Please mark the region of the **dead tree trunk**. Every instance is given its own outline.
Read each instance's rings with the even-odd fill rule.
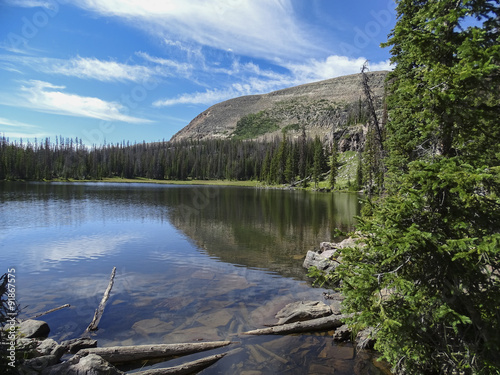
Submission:
[[[147,370],[135,373],[134,375],[184,375],[196,373],[210,366],[226,355],[226,353],[222,354],[219,354],[207,357],[197,360],[180,365],[166,368],[156,369]]]
[[[98,355],[111,364],[118,364],[130,362],[134,362],[149,359],[166,358],[176,356],[180,356],[199,352],[213,349],[229,345],[232,341],[218,341],[214,342],[187,343],[175,344],[144,345],[132,346],[121,346],[98,348],[89,348],[80,350],[77,354],[83,356],[90,354],[94,354]]]
[[[110,293],[114,283],[114,279],[116,272],[116,267],[113,267],[110,279],[108,286],[98,307],[95,312],[94,316],[91,322],[85,331],[84,335],[89,332],[98,330],[98,325],[103,314]]]
[[[245,332],[242,334],[251,335],[259,335],[282,334],[287,334],[305,332],[325,330],[329,330],[337,328],[344,324],[342,321],[347,315],[330,315],[325,317],[280,325]]]

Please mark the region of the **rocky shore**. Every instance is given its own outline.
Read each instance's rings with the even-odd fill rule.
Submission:
[[[17,352],[17,372],[23,375],[53,375],[58,374],[81,375],[101,375],[126,374],[122,370],[125,363],[127,369],[143,366],[145,360],[153,359],[155,363],[167,361],[172,358],[199,352],[239,344],[228,338],[223,341],[207,341],[190,343],[104,347],[98,347],[97,341],[85,336],[71,340],[59,342],[47,337],[50,332],[49,326],[43,321],[30,319],[21,322],[18,327]],[[249,335],[282,335],[308,333],[316,331],[328,332],[334,342],[356,341],[359,346],[368,347],[372,345],[369,330],[362,332],[355,338],[349,329],[343,322],[346,316],[342,314],[340,309],[343,296],[339,293],[332,292],[325,296],[325,301],[298,301],[289,303],[275,314],[275,323],[265,327],[235,334],[240,340]],[[322,242],[318,251],[308,251],[303,266],[307,268],[314,266],[320,270],[327,272],[334,270],[341,261],[337,250],[350,246],[355,246],[355,239],[349,238],[339,243]],[[149,369],[134,373],[140,375],[177,374],[193,373],[211,365],[226,355],[243,348],[231,348],[222,354],[220,350],[215,354],[179,366]]]

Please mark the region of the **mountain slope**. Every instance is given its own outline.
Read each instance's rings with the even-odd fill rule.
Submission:
[[[171,141],[179,141],[183,139],[196,139],[196,140],[237,137],[243,139],[263,139],[272,137],[281,133],[284,128],[291,137],[298,137],[301,131],[301,127],[305,126],[308,135],[331,138],[333,133],[338,138],[348,133],[352,135],[363,132],[363,126],[367,121],[366,107],[364,103],[364,95],[361,83],[361,74],[355,74],[289,88],[261,95],[244,96],[228,100],[217,104],[202,112],[185,127],[173,136]],[[370,86],[373,92],[377,109],[381,111],[384,91],[384,82],[387,72],[369,72]],[[352,138],[345,149],[352,149]]]

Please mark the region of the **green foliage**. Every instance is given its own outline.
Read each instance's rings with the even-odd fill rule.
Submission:
[[[264,134],[272,132],[279,129],[279,127],[276,121],[268,116],[264,111],[262,111],[257,113],[248,115],[243,117],[237,122],[233,137],[237,139],[249,139],[257,137]]]
[[[300,129],[300,125],[297,123],[293,123],[295,124],[289,124],[282,128],[282,132],[287,133],[285,132],[292,131],[299,131]]]
[[[333,190],[335,186],[338,173],[338,170],[339,156],[337,143],[338,142],[334,141],[331,152],[330,163],[330,170],[328,179],[329,181],[330,189],[332,189]]]
[[[317,188],[321,175],[328,170],[327,161],[321,140],[317,136],[314,141],[314,151],[313,166],[312,175],[315,185]]]
[[[383,183],[387,188],[382,198],[367,202],[357,229],[365,246],[341,250],[343,262],[336,270],[336,276],[341,278],[345,312],[356,312],[348,322],[353,327],[374,327],[377,342],[376,347],[393,366],[396,373],[415,374],[496,374],[500,373],[500,258],[500,130],[497,122],[500,111],[500,9],[498,0],[428,1],[397,0],[398,21],[387,44],[392,47],[394,70],[390,76],[386,149],[390,156],[383,162],[390,167]]]
[[[276,138],[270,141],[240,140],[236,139],[192,141],[145,143],[133,144],[125,143],[88,148],[71,140],[63,142],[62,138],[52,145],[48,139],[40,143],[28,144],[11,143],[5,138],[0,138],[0,179],[25,180],[100,180],[110,178],[167,180],[237,180],[242,181],[259,180],[272,184],[294,183],[299,173],[299,160],[302,156],[306,173],[311,170],[314,156],[314,142],[308,138],[296,143],[286,137]]]
[[[362,312],[351,319],[350,324],[377,327],[377,349],[400,370],[413,374],[448,373],[455,371],[468,371],[474,373],[485,373],[494,368],[500,369],[498,354],[500,347],[500,313],[498,309],[500,298],[500,198],[499,169],[481,168],[476,169],[453,158],[441,158],[432,162],[412,162],[398,194],[394,194],[372,205],[371,215],[361,218],[358,228],[364,236],[365,248],[342,249],[343,264],[337,268],[337,276],[344,281],[343,291],[346,296],[344,306],[348,312]]]
[[[314,266],[310,266],[308,270],[307,276],[314,279],[313,284],[321,287],[333,288],[338,283],[338,279],[335,274],[331,273],[327,273],[321,270]]]

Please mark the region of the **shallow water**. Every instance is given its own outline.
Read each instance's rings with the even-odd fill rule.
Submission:
[[[276,323],[275,313],[288,303],[303,300],[323,300],[323,289],[312,287],[301,265],[306,252],[331,239],[335,228],[351,230],[360,207],[356,194],[332,194],[247,188],[175,186],[142,184],[56,183],[22,183],[0,182],[0,254],[2,274],[14,266],[17,277],[17,297],[23,308],[22,318],[68,303],[72,307],[43,316],[51,328],[50,338],[61,340],[79,337],[88,325],[108,283],[112,268],[117,267],[115,282],[98,331],[93,335],[101,346],[223,340],[229,339],[236,342],[229,347],[172,360],[169,366],[216,353],[237,349],[201,374],[376,374],[380,371],[373,363],[371,353],[356,353],[351,346],[334,344],[329,333],[282,336],[242,337],[241,332]]]

